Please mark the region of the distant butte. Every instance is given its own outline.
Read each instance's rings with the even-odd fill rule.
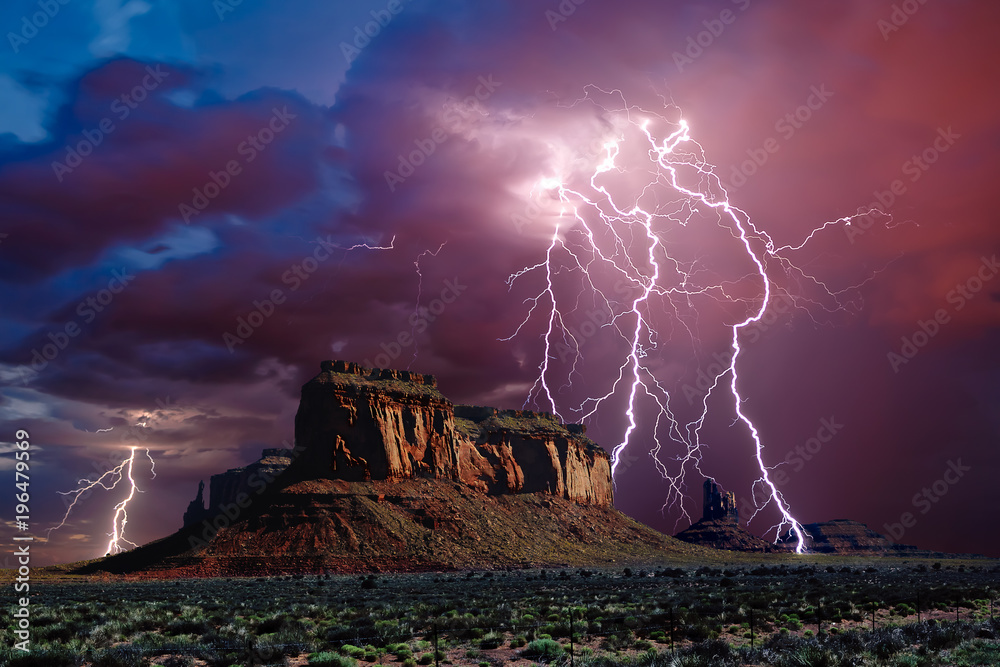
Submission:
[[[752,534],[740,526],[735,496],[732,492],[722,493],[714,479],[706,479],[703,485],[703,515],[701,519],[676,535],[676,539],[692,544],[696,544],[722,550],[767,553],[779,551],[787,551],[787,548],[778,547]]]

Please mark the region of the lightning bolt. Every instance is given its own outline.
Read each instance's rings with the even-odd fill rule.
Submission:
[[[785,530],[796,536],[796,553],[806,553],[806,533],[770,476],[776,465],[766,463],[764,438],[743,407],[746,401],[740,390],[741,333],[763,318],[778,288],[768,272],[769,265],[819,293],[800,301],[834,312],[851,306],[845,297],[859,286],[837,290],[795,265],[788,255],[799,250],[825,230],[874,212],[867,211],[826,223],[812,230],[800,243],[779,246],[740,209],[731,203],[723,184],[674,105],[675,121],[627,103],[620,90],[607,91],[589,86],[584,97],[570,106],[591,102],[614,131],[590,175],[548,174],[533,187],[548,191],[560,206],[544,259],[508,276],[508,288],[532,275],[540,276],[541,289],[527,300],[527,314],[506,341],[522,335],[531,322],[540,320],[543,355],[525,405],[543,406],[565,421],[588,420],[604,405],[624,395],[625,431],[610,455],[613,479],[639,425],[639,402],[650,398],[657,408],[650,455],[668,487],[663,508],[678,506],[682,517],[691,520],[684,506],[687,469],[701,472],[702,448],[701,430],[709,417],[709,397],[727,386],[736,418],[749,435],[760,476],[753,484],[754,516],[771,504],[782,518],[773,527],[776,541]],[[671,339],[675,328],[683,328],[695,345],[698,325],[697,299],[709,297],[727,308],[731,359],[713,376],[696,418],[685,424],[671,406],[672,394],[655,373],[650,361],[658,348]],[[609,390],[566,407],[563,395],[580,373],[582,339],[566,322],[580,308],[585,295],[612,315],[601,328],[624,344],[625,352]],[[735,280],[712,279],[705,261],[669,251],[667,242],[686,228],[704,226],[706,220],[732,238],[747,260],[746,274]],[[566,383],[556,387],[555,350],[569,351],[572,361],[565,368]],[[673,472],[661,456],[668,440],[684,447]],[[617,193],[638,177],[641,184],[622,196]],[[640,156],[636,165],[621,154],[626,149]],[[673,318],[666,330],[656,321],[660,315]],[[596,100],[599,95],[616,100],[611,106]],[[614,292],[609,292],[607,276],[617,281]],[[617,293],[634,291],[634,297],[624,300]],[[764,492],[764,502],[757,502],[758,491]]]
[[[417,359],[419,352],[419,340],[416,334],[416,322],[420,316],[420,303],[422,298],[423,276],[421,264],[421,259],[426,256],[437,257],[443,248],[447,245],[447,241],[441,243],[435,251],[428,249],[419,254],[413,263],[418,278],[417,289],[417,295],[412,316],[411,332],[411,336],[414,342],[414,350],[410,362],[407,366],[408,370]]]
[[[361,243],[346,247],[338,246],[334,246],[345,250],[365,249],[372,250],[393,250],[396,237],[395,235],[391,238],[389,246],[373,246],[366,243]]]
[[[86,479],[78,480],[78,488],[58,494],[73,497],[60,523],[47,531],[47,536],[65,525],[73,509],[84,494],[98,487],[110,491],[116,489],[123,480],[127,480],[128,493],[125,498],[115,505],[109,541],[105,552],[110,555],[124,551],[121,542],[134,547],[139,546],[125,538],[125,531],[128,521],[127,507],[137,493],[142,493],[135,481],[133,474],[137,447],[130,447],[130,456],[94,480]],[[155,478],[155,462],[147,448],[145,454],[149,461],[152,477]]]

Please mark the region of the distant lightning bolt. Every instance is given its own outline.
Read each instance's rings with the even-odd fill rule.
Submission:
[[[541,318],[544,352],[526,404],[542,404],[556,415],[571,414],[576,421],[589,418],[625,385],[627,423],[621,442],[611,450],[611,466],[613,478],[638,426],[637,403],[644,398],[652,399],[658,408],[650,456],[669,486],[664,508],[675,504],[689,521],[683,502],[687,467],[700,471],[702,442],[700,432],[709,414],[708,397],[721,388],[726,375],[735,413],[750,435],[760,475],[752,489],[763,489],[767,500],[757,506],[752,518],[772,502],[782,517],[773,528],[777,539],[786,529],[796,536],[796,553],[804,553],[806,533],[771,478],[772,467],[765,462],[763,442],[759,430],[744,410],[738,368],[743,350],[739,342],[742,330],[762,320],[776,290],[767,271],[769,261],[816,289],[839,310],[841,293],[794,265],[785,255],[800,249],[826,228],[846,224],[870,211],[832,221],[812,230],[801,243],[777,247],[768,234],[756,228],[746,213],[730,203],[727,192],[684,120],[670,121],[661,116],[627,104],[620,91],[605,91],[590,87],[584,99],[594,103],[620,132],[604,144],[604,155],[588,179],[589,188],[572,187],[559,176],[546,175],[535,187],[555,192],[561,207],[544,259],[509,276],[508,288],[531,273],[541,275],[543,287],[530,299],[527,314],[506,341],[520,335],[532,320]],[[702,399],[700,416],[684,425],[671,409],[671,394],[653,374],[645,361],[660,343],[670,338],[671,331],[661,331],[654,321],[656,312],[670,313],[695,341],[695,331],[679,314],[697,296],[711,296],[723,304],[743,305],[749,312],[731,324],[731,361],[711,378],[709,390]],[[623,341],[627,351],[608,393],[589,397],[575,407],[563,408],[552,382],[554,348],[569,349],[574,356],[567,372],[567,386],[579,369],[581,342],[567,324],[557,279],[578,274],[581,287],[612,314],[604,326]],[[736,283],[706,281],[697,261],[684,261],[670,254],[664,242],[675,229],[686,227],[709,211],[715,211],[716,221],[742,248],[753,269]],[[605,180],[638,174],[645,178],[628,204],[620,203]],[[627,168],[620,163],[622,149],[631,133],[643,138],[648,162]],[[668,439],[684,446],[684,454],[675,458],[679,469],[672,474],[659,456],[663,447],[659,435],[665,428]],[[610,275],[638,293],[627,302],[608,296],[607,288],[599,286],[600,274]],[[621,100],[611,110],[593,100],[590,89]],[[757,297],[733,296],[731,288],[756,283]],[[674,127],[661,141],[654,137],[650,125]],[[579,308],[582,293],[575,289],[569,297],[570,312]]]
[[[136,448],[131,446],[129,457],[94,480],[84,479],[78,481],[79,487],[59,494],[73,497],[60,523],[47,531],[47,535],[65,525],[73,509],[84,494],[98,487],[109,491],[116,489],[123,480],[127,480],[128,492],[125,498],[115,505],[109,542],[105,551],[108,554],[115,554],[125,550],[120,543],[124,543],[134,547],[138,545],[125,538],[125,531],[128,521],[127,507],[137,493],[140,492],[133,476]],[[152,477],[156,478],[155,462],[147,448],[144,453],[150,462]]]
[[[365,249],[372,250],[394,250],[395,234],[390,241],[389,246],[373,246],[366,243],[361,243],[346,247],[340,246],[333,246],[340,249],[345,250]]]
[[[417,291],[417,295],[414,307],[414,311],[411,317],[411,337],[414,342],[414,350],[408,369],[416,360],[419,353],[419,340],[416,334],[416,328],[419,317],[420,303],[422,298],[423,280],[423,275],[421,265],[421,259],[426,256],[436,257],[447,244],[445,240],[434,252],[429,249],[423,251],[413,262],[418,278]]]

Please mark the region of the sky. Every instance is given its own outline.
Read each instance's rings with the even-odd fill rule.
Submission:
[[[328,358],[434,373],[444,394],[456,402],[554,410],[571,422],[585,417],[589,435],[610,451],[629,435],[616,472],[616,507],[668,534],[699,518],[701,482],[709,475],[737,495],[746,520],[759,470],[750,429],[737,415],[728,373],[709,394],[709,379],[729,365],[734,325],[759,317],[740,330],[737,391],[763,446],[760,455],[792,515],[803,523],[850,518],[920,548],[1000,555],[994,482],[1000,473],[1000,228],[993,208],[1000,130],[996,123],[1000,5],[972,0],[801,2],[782,0],[670,2],[579,0],[485,3],[407,0],[356,2],[42,0],[4,3],[0,14],[0,407],[0,468],[13,485],[19,430],[30,435],[30,532],[41,537],[64,518],[68,490],[135,455],[127,537],[140,544],[175,531],[200,479],[255,460],[264,447],[291,446],[299,390]],[[35,547],[35,565],[91,558],[105,553],[121,488],[85,495],[64,524]],[[645,387],[660,387],[680,428],[673,439],[664,412],[641,386],[629,411],[632,350]],[[635,304],[658,266],[657,291],[640,305],[644,326],[634,347]],[[748,526],[761,535],[781,518],[772,502]],[[636,213],[608,221],[610,201],[651,213],[649,230]],[[707,409],[692,456],[690,426]],[[670,172],[702,199],[672,189]],[[537,382],[543,365],[549,396]]]

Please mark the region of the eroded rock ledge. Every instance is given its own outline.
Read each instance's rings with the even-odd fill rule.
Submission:
[[[281,474],[281,487],[318,478],[349,481],[398,481],[417,478],[448,479],[490,495],[543,492],[580,503],[611,507],[613,499],[609,454],[587,437],[584,425],[562,423],[550,413],[455,405],[438,390],[435,377],[402,370],[367,368],[350,361],[323,361],[318,375],[304,385],[295,422],[295,452],[289,452],[289,463]],[[244,480],[246,468],[213,477],[208,509],[201,510],[201,494],[189,509],[184,522],[213,512],[215,504],[235,496],[231,486]],[[223,476],[228,483],[222,495]]]

